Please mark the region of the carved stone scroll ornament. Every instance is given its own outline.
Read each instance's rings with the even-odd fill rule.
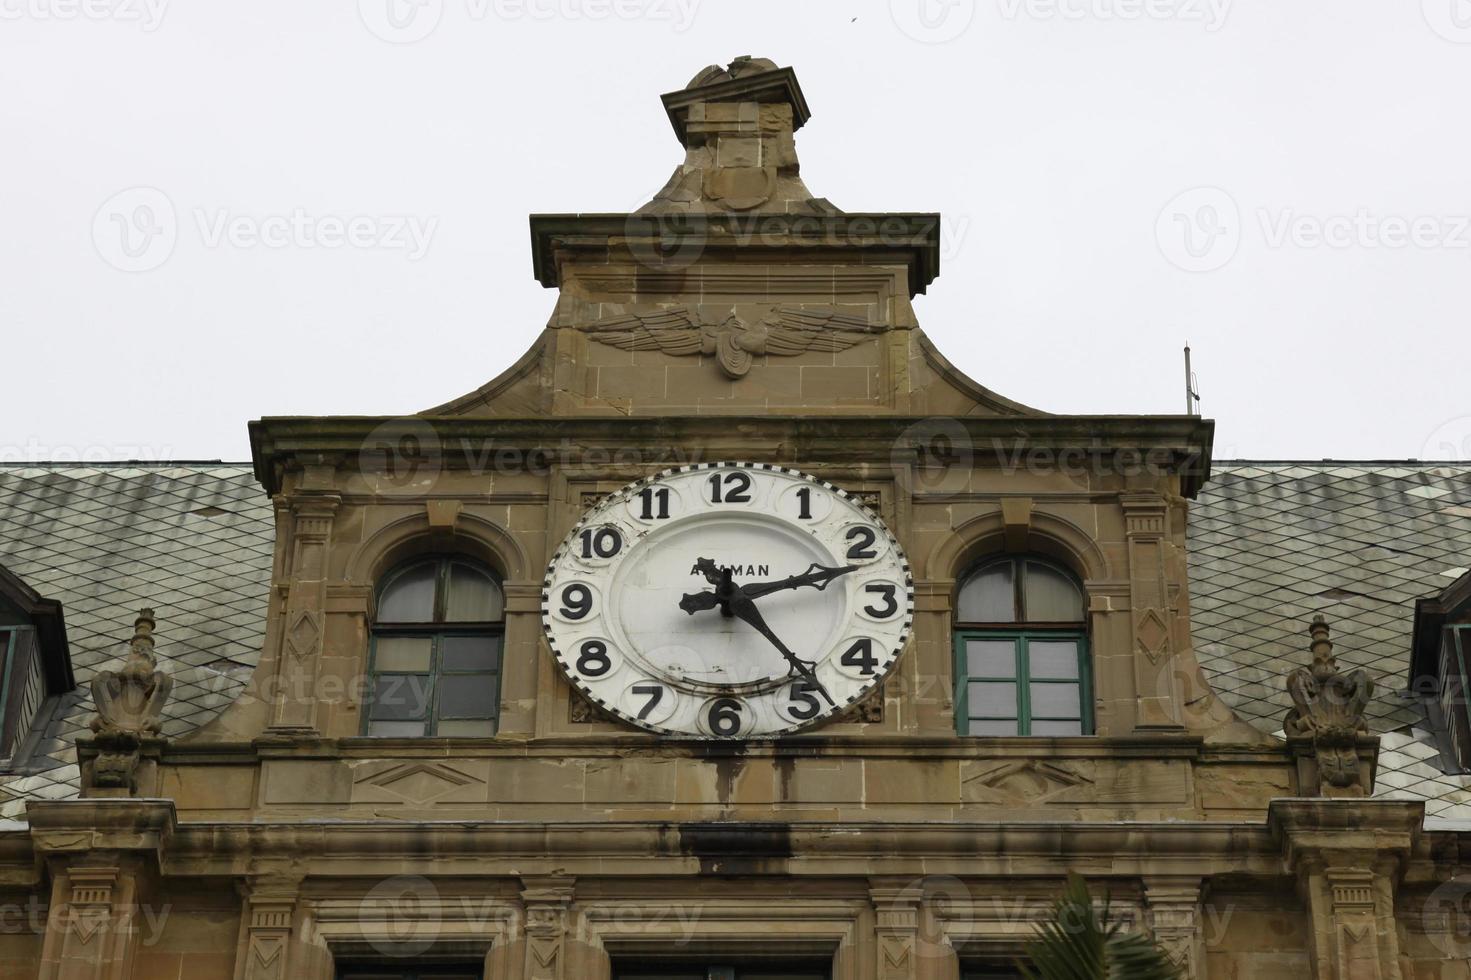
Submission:
[[[1364,670],[1342,673],[1335,660],[1327,622],[1322,616],[1316,616],[1310,627],[1312,664],[1295,670],[1287,677],[1286,688],[1294,704],[1285,717],[1284,730],[1287,737],[1308,737],[1312,739],[1320,779],[1332,787],[1343,790],[1360,785],[1357,737],[1368,732],[1364,714],[1373,690],[1373,682]]]
[[[140,610],[122,669],[99,671],[90,683],[97,714],[90,724],[98,752],[93,766],[92,785],[100,787],[123,787],[136,791],[135,779],[141,745],[144,739],[159,736],[163,711],[173,680],[156,666],[153,634],[155,623],[153,609]]]
[[[660,351],[671,356],[714,355],[723,374],[735,380],[747,375],[756,355],[793,356],[810,351],[833,352],[845,350],[875,334],[885,331],[887,326],[869,324],[866,319],[827,308],[775,307],[757,322],[749,323],[732,312],[720,319],[703,315],[699,310],[685,306],[656,311],[640,312],[605,319],[580,327],[596,342],[628,351]]]

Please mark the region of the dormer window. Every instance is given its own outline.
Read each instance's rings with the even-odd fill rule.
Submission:
[[[1436,596],[1417,601],[1411,661],[1411,690],[1422,698],[1430,729],[1437,733],[1442,767],[1448,771],[1471,772],[1471,679],[1471,573],[1466,573]]]
[[[433,735],[470,737],[495,735],[498,721],[501,658],[504,629],[504,593],[496,576],[488,569],[463,557],[446,557],[415,561],[388,574],[379,587],[370,658],[370,687],[365,715],[365,735],[407,737]]]
[[[0,566],[0,766],[11,771],[23,767],[50,714],[51,700],[76,688],[66,640],[61,603],[41,597],[14,574]]]
[[[1092,734],[1091,687],[1083,591],[1071,573],[1052,562],[1035,556],[1006,556],[979,564],[960,582],[955,605],[955,650],[957,729],[961,735],[982,736],[1035,735],[1062,736]]]

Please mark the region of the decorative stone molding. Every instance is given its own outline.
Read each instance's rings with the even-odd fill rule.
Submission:
[[[236,961],[235,980],[285,980],[296,975],[291,971],[293,931],[297,908],[300,878],[270,876],[246,880],[239,887],[243,901],[241,935]]]
[[[79,740],[79,758],[83,768],[83,794],[97,796],[138,795],[140,762],[144,755],[156,760],[163,742],[160,737],[162,713],[173,683],[167,673],[157,670],[153,634],[156,623],[152,609],[140,610],[122,669],[100,671],[92,678],[91,687],[96,713],[89,726],[95,735],[87,741]]]
[[[630,313],[579,326],[593,341],[627,351],[660,351],[670,356],[712,355],[725,377],[737,380],[747,375],[757,356],[794,356],[810,352],[840,352],[887,330],[888,326],[870,324],[864,317],[841,313],[833,308],[772,306],[766,314],[749,322],[726,307],[721,313],[708,313],[700,307],[683,306]]]
[[[308,489],[288,500],[292,522],[291,559],[287,572],[288,588],[286,602],[278,630],[279,647],[270,732],[281,734],[315,734],[317,708],[316,679],[325,631],[327,560],[332,529],[341,496],[325,489]],[[311,485],[325,481],[330,486],[330,476],[315,474]]]
[[[104,853],[91,853],[69,865],[63,862],[53,866],[53,886],[39,976],[43,980],[92,980],[123,980],[131,975],[131,962],[136,940],[136,870],[132,862]]]
[[[1035,503],[1032,497],[1007,497],[1000,500],[1006,550],[1010,552],[1021,552],[1027,550]]]
[[[1368,732],[1365,709],[1373,691],[1373,681],[1363,669],[1345,674],[1338,669],[1326,620],[1321,615],[1314,618],[1310,628],[1312,666],[1296,668],[1286,679],[1286,688],[1294,703],[1284,719],[1284,731],[1290,741],[1299,740],[1311,742],[1314,764],[1303,781],[1302,792],[1324,796],[1367,796],[1371,781],[1360,765],[1360,741]]]
[[[178,821],[169,801],[118,799],[83,799],[61,801],[32,801],[27,807],[28,830],[38,863],[49,871],[52,883],[39,980],[128,980],[136,976],[132,966],[140,929],[139,891],[144,875],[154,876]]]
[[[807,121],[809,111],[794,72],[767,59],[742,56],[725,66],[711,65],[701,70],[684,88],[661,97],[677,136],[686,149],[686,157],[663,188],[639,212],[666,215],[759,211],[817,214],[837,211],[826,200],[814,199],[801,180],[793,133]]]
[[[842,712],[834,719],[835,721],[874,724],[882,723],[884,718],[885,692],[885,682],[880,682],[867,696]]]
[[[530,980],[577,980],[567,973],[567,926],[575,883],[573,879],[562,877],[522,878],[522,895],[525,912],[524,929],[526,940],[525,979]]]
[[[1323,980],[1410,980],[1403,975],[1394,905],[1394,891],[1420,835],[1424,817],[1423,803],[1385,800],[1294,800],[1275,800],[1270,804],[1268,823],[1282,844],[1285,861],[1295,874],[1307,904],[1312,934],[1312,978]]]
[[[590,701],[580,689],[567,685],[569,689],[568,706],[568,719],[571,724],[590,724],[614,720]]]
[[[1146,909],[1150,926],[1156,940],[1180,967],[1184,978],[1191,980],[1203,976],[1204,966],[1201,908],[1202,878],[1188,877],[1144,877]]]
[[[1172,607],[1167,555],[1168,502],[1155,491],[1122,494],[1120,501],[1124,514],[1128,554],[1138,725],[1142,730],[1179,730],[1184,727],[1180,719],[1180,701],[1175,681],[1174,611]]]
[[[881,980],[917,980],[919,954],[918,948],[920,907],[923,899],[923,891],[913,883],[898,884],[871,881],[869,891],[875,916],[876,979]]]

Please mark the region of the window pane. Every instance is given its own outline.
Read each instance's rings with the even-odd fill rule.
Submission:
[[[431,669],[432,637],[381,636],[375,639],[374,667],[377,672],[427,672]]]
[[[485,720],[453,720],[441,721],[437,727],[437,735],[449,737],[488,737],[496,735],[496,722],[493,718]]]
[[[1013,720],[984,720],[972,719],[967,722],[966,734],[974,736],[1016,736],[1019,731],[1017,722]]]
[[[431,622],[433,618],[435,584],[438,566],[436,562],[428,562],[409,568],[393,578],[380,597],[378,609],[378,621],[383,622]]]
[[[494,670],[498,669],[500,640],[498,636],[483,636],[445,636],[441,638],[441,669],[448,671],[477,671]]]
[[[966,642],[966,670],[969,677],[988,677],[1007,678],[1015,676],[1016,667],[1015,640],[968,640]]]
[[[497,621],[503,618],[503,602],[501,588],[488,574],[476,567],[460,562],[451,564],[445,618],[446,622],[482,622]]]
[[[1030,685],[1031,713],[1033,718],[1075,718],[1081,716],[1078,684],[1068,683],[1034,683]]]
[[[1060,572],[1047,566],[1034,562],[1027,562],[1024,583],[1024,610],[1026,622],[1081,622],[1084,618],[1081,593],[1071,580]]]
[[[1077,736],[1083,734],[1081,721],[1034,720],[1031,726],[1031,734],[1041,736]]]
[[[1030,639],[1028,643],[1029,676],[1034,679],[1078,679],[1079,653],[1077,640],[1057,641]]]
[[[424,735],[424,721],[374,721],[369,723],[368,732],[369,736],[386,737],[415,737]]]
[[[397,720],[420,719],[427,717],[432,687],[430,675],[424,674],[399,674],[375,677],[373,699],[369,716],[376,720]]]
[[[1013,717],[1017,716],[1016,687],[1014,683],[973,681],[968,683],[968,715],[973,718],[982,717]]]
[[[485,718],[498,714],[495,696],[496,674],[475,674],[445,678],[440,686],[439,717],[446,719],[459,718]]]
[[[957,620],[963,622],[1015,622],[1014,595],[1012,581],[1012,566],[1009,561],[987,567],[969,576],[961,587],[957,602]]]

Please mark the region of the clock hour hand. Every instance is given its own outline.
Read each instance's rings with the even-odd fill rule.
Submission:
[[[752,583],[743,586],[739,589],[747,598],[754,599],[779,591],[809,586],[821,591],[836,578],[856,570],[859,566],[851,565],[836,567],[828,567],[812,563],[806,572],[775,581]]]
[[[705,558],[696,559],[695,567],[710,583],[716,586],[714,590],[683,595],[678,605],[688,614],[719,607],[723,615],[728,617],[732,615],[730,603],[733,595],[740,590],[733,581],[730,570],[721,568],[712,560]]]
[[[792,671],[808,682],[833,707],[837,706],[827,690],[817,679],[812,667],[812,663],[801,659],[783,644],[767,624],[751,598],[743,594],[742,590],[736,589],[729,601],[732,614],[752,626],[772,643],[790,664]]]

